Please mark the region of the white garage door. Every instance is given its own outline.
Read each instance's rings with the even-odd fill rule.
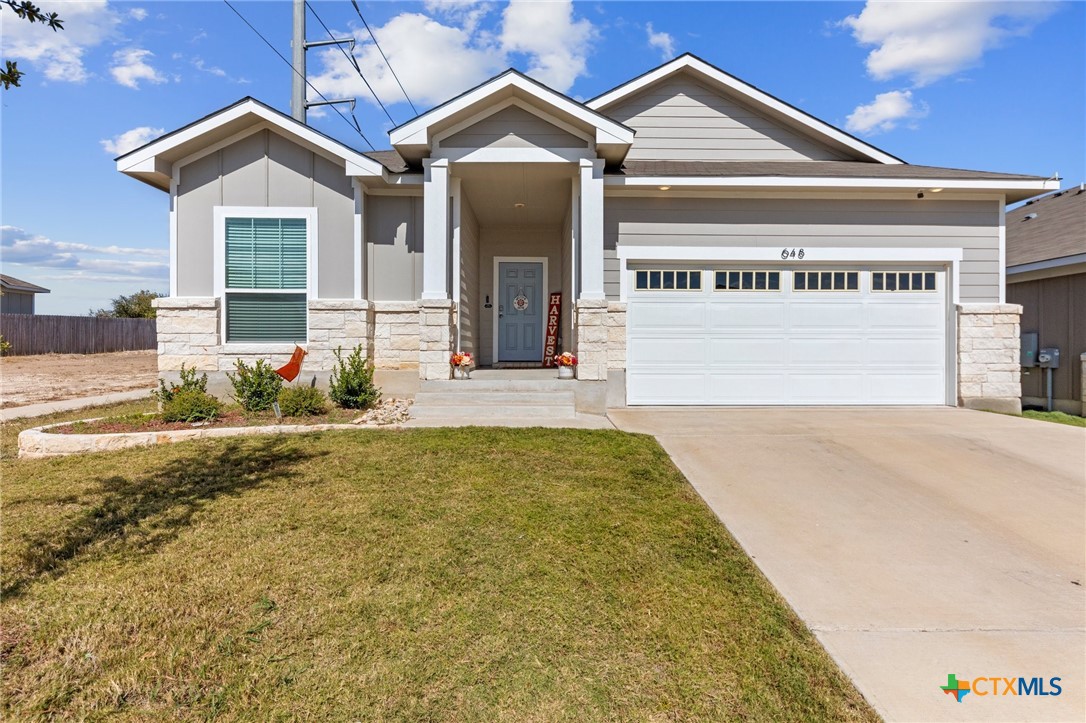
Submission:
[[[944,270],[837,267],[765,268],[719,267],[693,268],[656,266],[629,271],[627,334],[627,402],[632,405],[817,405],[944,404],[946,399],[946,285]]]

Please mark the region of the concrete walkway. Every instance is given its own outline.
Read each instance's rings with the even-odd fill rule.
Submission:
[[[65,400],[49,402],[10,408],[0,409],[0,422],[5,422],[20,418],[37,417],[60,412],[76,410],[90,407],[144,399],[150,397],[150,390],[144,389]]]
[[[1086,569],[1086,429],[960,409],[619,409],[609,415],[621,430],[654,434],[688,479],[880,714],[891,721],[1026,720],[1086,721]],[[986,681],[959,703],[941,690],[951,673],[959,679],[1035,677],[1061,677],[1061,696],[991,695],[994,683]]]

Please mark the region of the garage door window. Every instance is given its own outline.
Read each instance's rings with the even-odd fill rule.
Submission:
[[[820,291],[857,292],[859,288],[858,284],[859,272],[855,271],[794,271],[793,276],[793,290],[798,291]]]
[[[701,271],[673,270],[636,270],[635,288],[639,291],[701,291]]]
[[[932,272],[903,272],[872,272],[872,290],[876,292],[936,292],[936,274]]]
[[[715,272],[714,289],[718,291],[780,291],[780,271],[739,270],[722,270]]]

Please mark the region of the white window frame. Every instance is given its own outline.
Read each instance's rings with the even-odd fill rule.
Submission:
[[[292,343],[276,342],[227,342],[227,311],[226,294],[263,293],[296,295],[302,293],[303,289],[235,289],[226,287],[225,223],[227,218],[249,218],[302,219],[306,220],[306,286],[304,290],[306,301],[306,344],[310,335],[308,305],[318,288],[316,254],[318,244],[317,207],[312,207],[214,206],[213,211],[214,235],[214,292],[220,303],[219,332],[223,347],[228,347],[239,353],[242,347],[253,347],[259,352],[293,347]]]
[[[705,290],[703,282],[705,274],[702,269],[675,268],[663,268],[655,267],[634,270],[634,290],[638,292],[668,293],[672,292],[679,293],[701,293]],[[675,288],[666,288],[662,286],[663,282],[663,274],[668,272],[675,273],[688,273],[687,288],[677,288],[677,278]],[[636,279],[636,275],[640,272],[644,272],[650,274],[655,272],[661,274],[661,288],[652,288],[650,285],[643,288],[637,286]],[[698,274],[699,288],[689,288],[689,274]]]
[[[784,270],[780,269],[750,268],[733,268],[721,269],[717,268],[710,271],[712,275],[712,293],[781,293],[783,290]],[[742,288],[736,289],[727,288],[727,283],[724,288],[717,288],[716,276],[720,273],[726,274],[735,273],[763,273],[767,274],[766,281],[766,288],[762,289],[755,288],[745,289]],[[769,274],[778,274],[778,288],[774,289],[769,288]],[[740,277],[740,285],[742,285],[742,277]]]
[[[861,289],[862,276],[860,271],[855,269],[847,269],[837,268],[827,269],[820,268],[816,269],[793,269],[791,291],[802,293],[841,293],[856,294],[860,293]],[[845,281],[845,288],[839,288],[823,289],[819,283],[820,288],[814,289],[807,287],[807,280],[811,274],[819,275],[824,273],[834,274],[837,273],[842,273],[846,274]],[[854,273],[857,277],[856,289],[847,289],[848,273]],[[801,289],[796,287],[796,279],[798,274],[805,274],[805,288]]]
[[[885,269],[870,271],[870,285],[871,293],[876,294],[917,293],[938,293],[939,289],[939,274],[930,270],[926,271],[911,269],[893,270]],[[924,288],[920,289],[901,289],[899,284],[900,277],[895,282],[896,289],[890,290],[885,288],[885,275],[890,274],[894,274],[900,276],[902,274],[915,274],[918,273],[925,275],[930,273],[934,275],[935,286],[931,289]],[[874,279],[876,274],[883,274],[883,289],[875,289]]]

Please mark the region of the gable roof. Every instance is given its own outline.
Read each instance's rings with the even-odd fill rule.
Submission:
[[[768,116],[836,148],[846,150],[851,155],[858,155],[872,162],[887,164],[901,164],[903,160],[859,139],[752,85],[689,53],[684,54],[586,102],[587,107],[601,112],[649,87],[683,72],[733,97],[737,96]]]
[[[383,171],[381,164],[339,141],[308,126],[258,100],[249,96],[124,154],[115,159],[119,171],[163,190],[169,190],[173,163],[258,127],[270,127],[295,142],[327,157],[343,163],[346,175],[356,176],[381,176]]]
[[[389,131],[390,141],[403,158],[409,162],[423,156],[431,147],[434,135],[441,130],[485,112],[486,108],[508,98],[518,98],[592,133],[598,153],[610,163],[620,163],[633,141],[634,130],[533,79],[514,69],[509,69]]]
[[[1053,259],[1086,254],[1086,189],[1081,185],[1030,201],[1015,209],[1007,211],[1005,228],[1007,257],[1006,262],[1008,267],[1030,264]]]
[[[35,293],[50,293],[49,289],[37,285],[5,274],[0,274],[0,288],[16,291]]]

